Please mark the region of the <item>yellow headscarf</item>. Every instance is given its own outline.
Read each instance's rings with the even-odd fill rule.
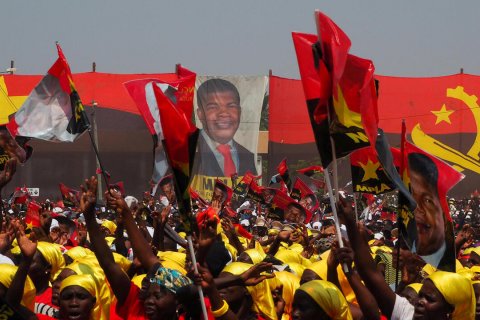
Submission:
[[[47,262],[47,263],[51,265],[51,272],[50,281],[53,281],[58,273],[65,265],[65,261],[61,251],[58,245],[51,243],[40,241],[37,244],[37,249],[42,255]]]
[[[338,265],[337,268],[338,280],[348,302],[358,305],[355,294],[348,281],[344,273],[341,265]],[[328,269],[327,260],[325,259],[314,263],[312,263],[309,267],[305,268],[312,271],[316,274],[323,280],[327,280],[327,275]]]
[[[75,261],[75,260],[89,256],[94,255],[94,254],[90,249],[79,246],[77,246],[68,250],[65,254]]]
[[[114,296],[110,289],[105,275],[103,270],[100,266],[95,256],[87,256],[87,257],[79,259],[74,262],[66,267],[67,268],[73,271],[78,275],[90,275],[97,286],[96,292],[97,292],[97,303],[94,308],[93,313],[95,319],[107,320],[109,313],[110,305],[114,298]]]
[[[289,268],[293,271],[295,275],[301,278],[301,275],[302,277],[304,271],[306,268],[305,266],[297,263],[296,263],[293,262],[288,264]]]
[[[480,266],[475,265],[471,267],[470,270],[476,273],[480,273]]]
[[[267,282],[263,281],[255,286],[245,286],[251,296],[253,301],[254,307],[254,311],[258,312],[268,320],[277,320],[277,316],[275,310],[272,295]],[[226,272],[235,275],[239,275],[249,269],[253,265],[249,264],[240,262],[233,262],[225,267],[222,272]]]
[[[286,264],[295,263],[297,263],[305,266],[309,266],[312,262],[307,259],[306,259],[298,253],[294,251],[287,249],[288,250],[283,250],[279,251],[275,254],[275,258],[279,259],[280,260]]]
[[[143,280],[146,276],[146,274],[140,274],[142,275],[137,275],[133,277],[131,281],[139,288],[143,287],[142,286],[142,282]]]
[[[109,232],[113,235],[115,232],[117,227],[115,223],[114,222],[109,220],[106,220],[102,222],[101,226],[104,227],[109,230]]]
[[[414,290],[417,294],[419,293],[422,286],[422,284],[420,283],[412,283],[407,286],[408,287]]]
[[[351,320],[353,319],[347,302],[340,290],[333,284],[327,281],[321,280],[312,280],[300,286],[298,290],[301,290],[308,294],[325,312],[331,319],[338,320]]]
[[[60,288],[60,294],[65,288],[69,287],[74,286],[79,286],[85,289],[88,293],[94,297],[96,297],[96,286],[94,281],[90,275],[72,275],[72,276],[65,278],[62,282]]]
[[[310,270],[312,271],[323,280],[327,280],[327,273],[328,269],[327,262],[326,260],[320,260],[320,261],[312,263],[311,265],[306,268],[306,270]]]
[[[179,271],[182,275],[186,275],[188,273],[185,269],[186,257],[186,253],[175,252],[171,251],[164,251],[166,252],[159,251],[157,254],[161,261],[161,264],[166,268],[175,270]]]
[[[29,276],[27,276],[25,283],[23,296],[21,302],[21,304],[29,309],[29,310],[34,311],[34,308],[36,292],[35,286]],[[17,271],[18,267],[13,265],[5,264],[0,264],[0,282],[4,287],[9,288]]]
[[[105,237],[105,241],[106,241],[108,246],[110,247],[112,246],[114,241],[115,241],[115,237],[110,236],[106,236],[108,237]]]
[[[282,297],[285,302],[285,307],[283,315],[281,320],[289,320],[291,316],[292,310],[293,299],[295,291],[300,287],[300,277],[297,276],[289,272],[285,271],[275,272],[275,277],[271,280],[276,279],[276,288],[282,285]]]
[[[262,262],[266,256],[266,255],[263,251],[256,250],[258,249],[249,249],[244,251],[250,258],[254,264],[256,264]]]
[[[132,263],[132,262],[122,255],[115,252],[112,252],[114,257],[115,262],[120,266],[125,273],[127,273]]]
[[[474,319],[475,315],[476,301],[474,291],[470,280],[458,274],[444,271],[436,271],[428,277],[434,284],[448,303],[454,307],[454,310],[452,315],[452,319]]]

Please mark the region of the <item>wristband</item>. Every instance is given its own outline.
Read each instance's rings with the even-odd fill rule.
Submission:
[[[223,304],[221,308],[216,310],[211,310],[212,315],[216,318],[220,317],[224,315],[228,312],[229,308],[229,307],[228,303],[224,300],[223,299]]]

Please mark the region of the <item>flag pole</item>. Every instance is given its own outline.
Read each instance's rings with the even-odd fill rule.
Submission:
[[[92,120],[93,139],[94,141],[98,152],[98,134],[96,118],[97,102],[94,100],[92,100],[92,114],[91,112]],[[103,200],[102,181],[101,181],[103,170],[101,167],[100,163],[100,159],[98,154],[96,151],[96,159],[97,167],[102,169],[102,173],[97,173],[97,197],[102,204]],[[106,188],[108,188],[108,183],[106,183]]]
[[[355,214],[356,222],[358,222],[358,214],[357,201],[356,192],[353,192],[353,196],[354,204]]]
[[[396,257],[397,259],[395,269],[396,270],[395,279],[395,291],[397,290],[399,282],[399,273],[400,247],[400,243],[402,239],[402,233],[400,229],[402,222],[402,218],[399,212],[402,210],[400,202],[400,193],[397,202],[397,227],[399,231],[398,233],[397,244],[396,243],[397,251]],[[401,130],[401,141],[400,152],[401,156],[400,163],[400,173],[403,179],[403,173],[405,169],[405,165],[404,160],[405,159],[404,152],[405,152],[404,148],[405,142],[406,128],[405,119],[402,119]]]

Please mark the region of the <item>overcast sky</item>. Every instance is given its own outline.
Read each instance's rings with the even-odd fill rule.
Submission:
[[[435,76],[458,73],[462,66],[466,73],[480,74],[480,0],[449,1],[441,0],[408,1],[366,0],[337,1],[269,0],[243,0],[147,1],[133,0],[29,1],[2,1],[0,24],[1,35],[0,68],[5,70],[13,59],[19,74],[44,74],[56,58],[54,41],[59,40],[74,72],[91,71],[91,64],[95,60],[98,72],[133,73],[173,72],[175,63],[180,63],[200,74],[222,75],[233,74],[257,75],[267,74],[270,68],[275,75],[298,78],[298,70],[291,38],[291,31],[315,33],[314,10],[319,9],[331,17],[349,36],[352,41],[351,53],[374,60],[378,74],[397,76]]]

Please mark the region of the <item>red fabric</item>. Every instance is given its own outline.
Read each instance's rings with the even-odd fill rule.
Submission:
[[[123,305],[117,305],[116,312],[118,316],[122,319],[129,320],[142,320],[147,319],[145,312],[144,306],[143,302],[139,298],[140,289],[135,284],[131,283],[130,286],[130,290],[127,298]]]
[[[35,303],[41,303],[52,306],[52,307],[57,308],[57,307],[52,304],[52,287],[48,287],[42,294],[36,296],[35,299]]]
[[[37,319],[40,320],[54,320],[58,318],[54,318],[46,315],[40,314],[36,314]]]
[[[225,145],[221,144],[217,146],[217,150],[221,153],[224,159],[224,170],[225,176],[231,176],[231,175],[236,173],[236,168],[232,158],[230,147],[230,145]]]
[[[335,88],[343,74],[348,54],[351,44],[351,42],[347,35],[327,16],[319,11],[314,12],[317,25],[317,32],[318,36],[321,40],[322,58],[325,62],[332,75],[333,84],[333,88]]]
[[[40,221],[40,216],[39,211],[42,207],[37,203],[33,201],[28,202],[27,210],[25,220],[25,222],[28,228],[36,227],[40,227],[41,226]]]
[[[449,165],[441,160],[424,151],[407,141],[405,144],[405,151],[407,155],[413,153],[419,153],[424,155],[431,159],[435,165],[438,171],[437,185],[438,195],[445,217],[448,221],[452,221],[447,200],[447,192],[453,187],[460,181],[464,178],[463,174],[459,172]]]

